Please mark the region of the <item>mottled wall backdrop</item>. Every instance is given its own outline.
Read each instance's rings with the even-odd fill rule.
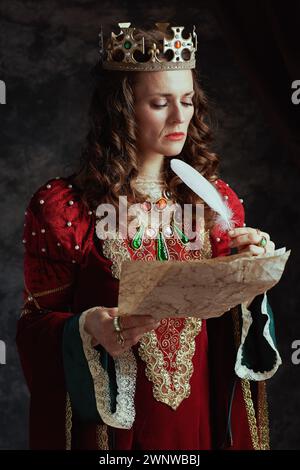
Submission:
[[[287,151],[280,142],[262,110],[245,76],[240,70],[224,39],[208,0],[197,0],[197,6],[190,7],[177,0],[165,3],[127,1],[43,0],[3,0],[0,4],[0,79],[6,82],[7,104],[0,106],[1,224],[0,339],[6,343],[6,365],[0,365],[0,449],[18,449],[27,447],[28,410],[29,401],[14,342],[16,323],[22,301],[22,237],[24,210],[33,192],[50,177],[70,174],[78,160],[87,125],[87,110],[92,90],[90,68],[98,60],[97,45],[99,28],[102,23],[106,32],[118,21],[129,21],[138,24],[167,20],[175,24],[196,24],[199,38],[198,61],[203,86],[214,106],[215,149],[222,155],[222,176],[244,200],[247,225],[260,228],[270,233],[277,246],[285,246],[292,249],[292,256],[280,284],[271,291],[270,300],[275,314],[279,347],[282,354],[283,364],[276,376],[269,381],[271,437],[274,449],[300,449],[300,424],[299,401],[300,366],[293,365],[291,359],[291,342],[300,337],[299,270],[300,263],[298,235],[300,210],[299,205],[299,171],[292,164]],[[45,407],[51,407],[52,403],[45,403]]]

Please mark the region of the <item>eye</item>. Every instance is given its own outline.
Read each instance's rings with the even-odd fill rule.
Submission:
[[[161,105],[157,104],[153,104],[151,105],[155,108],[162,108],[167,106],[167,103]],[[193,103],[181,102],[182,105],[187,106],[193,106]]]
[[[162,108],[167,106],[167,103],[161,105],[159,104],[153,104],[151,105],[155,108]]]

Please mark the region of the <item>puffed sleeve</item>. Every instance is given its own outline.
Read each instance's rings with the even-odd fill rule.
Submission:
[[[273,312],[267,297],[267,291],[253,298],[250,305],[245,302],[238,306],[242,323],[240,343],[237,353],[235,368],[235,372],[240,378],[259,381],[271,378],[275,373],[282,362],[276,344],[274,320]],[[226,183],[220,179],[216,183],[216,187],[232,211],[234,227],[241,227],[245,226],[245,213],[242,199],[238,197],[234,190]],[[211,239],[213,256],[226,256],[233,253],[228,244],[230,238],[227,233],[220,231],[217,226],[211,233]]]
[[[30,417],[30,448],[66,448],[66,414],[68,406],[63,365],[62,348],[62,339],[65,322],[72,317],[72,301],[77,270],[80,264],[84,263],[92,240],[92,230],[91,217],[83,207],[78,195],[67,178],[51,179],[35,192],[26,210],[23,236],[24,252],[24,302],[17,328],[17,344],[24,373],[31,394]]]
[[[215,186],[224,200],[224,202],[228,205],[232,212],[233,228],[239,227],[243,227],[245,222],[245,213],[242,199],[238,197],[234,190],[229,186],[229,184],[220,179],[215,182]],[[231,251],[228,244],[230,239],[226,232],[222,231],[217,225],[211,230],[211,235],[212,253],[213,257],[230,255]]]

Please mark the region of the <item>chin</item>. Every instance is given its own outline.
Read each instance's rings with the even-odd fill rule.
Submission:
[[[166,157],[174,157],[180,154],[182,150],[183,146],[184,145],[181,145],[176,148],[173,149],[169,149],[165,150],[164,155]]]
[[[163,155],[166,157],[175,157],[180,154],[183,148],[184,145],[181,141],[179,146],[178,142],[177,144],[176,142],[175,145],[168,145],[163,151]]]

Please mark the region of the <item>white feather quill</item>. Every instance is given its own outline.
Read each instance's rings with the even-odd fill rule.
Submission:
[[[171,159],[171,168],[183,182],[203,200],[218,214],[216,222],[220,229],[224,231],[229,230],[234,227],[232,210],[230,208],[222,198],[220,194],[214,186],[196,170],[192,166],[181,160],[177,159]]]

